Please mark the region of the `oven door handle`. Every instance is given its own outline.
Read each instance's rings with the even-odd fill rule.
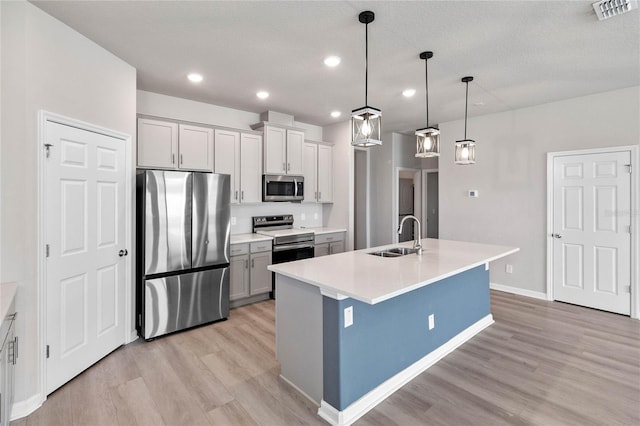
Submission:
[[[299,244],[291,244],[280,246],[274,246],[273,248],[273,252],[279,252],[293,250],[299,249],[314,248],[313,244],[306,243],[303,243]]]

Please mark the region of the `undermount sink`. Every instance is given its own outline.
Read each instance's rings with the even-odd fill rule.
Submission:
[[[369,254],[381,257],[399,257],[410,254],[416,253],[419,250],[417,249],[405,247],[394,247],[383,250],[367,253]]]

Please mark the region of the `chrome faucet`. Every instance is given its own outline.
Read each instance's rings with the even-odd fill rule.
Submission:
[[[422,255],[421,234],[421,226],[420,222],[416,217],[412,215],[408,215],[403,218],[399,225],[397,232],[401,235],[402,231],[404,222],[408,219],[412,219],[416,222],[417,226],[417,233],[414,240],[413,248],[416,249],[416,255]]]

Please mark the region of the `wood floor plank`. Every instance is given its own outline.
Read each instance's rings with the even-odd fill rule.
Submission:
[[[640,322],[623,316],[561,303],[541,300],[492,291],[491,300],[495,323],[410,382],[357,421],[356,425],[605,425],[640,425]],[[232,310],[229,320],[170,335],[149,343],[140,341],[119,349],[49,396],[43,406],[25,419],[13,422],[12,426],[66,425],[189,425],[193,424],[234,425],[326,425],[317,414],[318,407],[279,378],[279,365],[275,358],[275,301],[270,300]]]

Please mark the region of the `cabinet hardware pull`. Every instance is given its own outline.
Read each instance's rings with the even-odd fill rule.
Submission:
[[[183,164],[183,154],[180,154],[180,164]]]
[[[245,269],[248,269],[248,260],[245,259]]]
[[[254,264],[255,259],[251,259],[251,267],[254,268],[255,264],[255,262]]]
[[[286,172],[286,165],[283,161],[282,166],[282,170]]]
[[[320,202],[321,198],[321,192],[318,192],[318,199]]]
[[[242,190],[241,193],[241,200],[245,199],[244,198],[244,190]]]
[[[287,163],[287,170],[290,171],[291,167],[290,168],[290,163]]]
[[[172,164],[175,164],[175,154],[172,154]]]
[[[237,201],[238,197],[238,191],[236,190],[235,192],[234,199],[236,199]]]

